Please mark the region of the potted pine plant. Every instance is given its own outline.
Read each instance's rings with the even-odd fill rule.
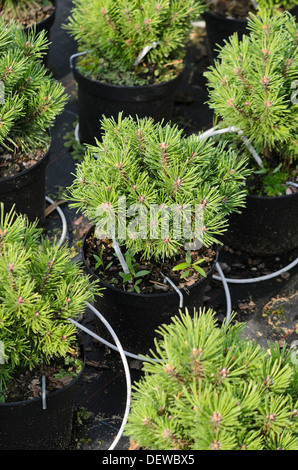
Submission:
[[[63,449],[67,448],[71,435],[75,388],[84,368],[84,355],[81,351],[75,327],[70,323],[69,318],[76,318],[84,312],[86,303],[93,300],[94,285],[83,272],[82,266],[72,261],[70,249],[65,245],[60,247],[56,240],[52,242],[41,235],[42,229],[37,228],[36,222],[30,224],[27,218],[12,211],[5,214],[1,203],[0,212],[0,352],[1,359],[0,370],[0,450],[36,450]]]
[[[227,244],[236,249],[258,256],[274,255],[290,251],[298,246],[298,194],[295,187],[297,183],[297,158],[298,108],[295,96],[297,85],[298,64],[297,41],[297,24],[292,16],[287,12],[270,17],[266,12],[262,16],[251,15],[248,24],[250,35],[243,37],[242,42],[234,35],[220,51],[219,59],[206,73],[209,96],[208,104],[215,112],[220,120],[220,126],[233,127],[249,141],[258,156],[257,163],[250,153],[252,174],[247,181],[248,196],[246,206],[241,215],[230,218],[228,231],[225,237]],[[240,160],[245,152],[242,146],[237,144],[237,150]],[[230,136],[236,135],[239,143],[239,134],[228,134]]]
[[[240,40],[244,34],[249,34],[247,24],[249,13],[255,14],[260,10],[264,9],[267,13],[274,14],[280,11],[289,11],[298,18],[298,8],[295,0],[242,0],[237,2],[229,0],[211,0],[206,2],[208,7],[203,13],[203,17],[206,23],[207,40],[207,44],[209,51],[209,55],[212,61],[218,57],[218,48],[223,46],[225,42],[236,31]]]
[[[79,138],[82,143],[94,144],[94,137],[100,138],[100,128],[98,124],[102,116],[115,117],[122,111],[126,115],[150,116],[157,120],[171,118],[175,91],[181,81],[187,40],[192,26],[192,21],[197,18],[203,9],[202,2],[196,0],[161,1],[149,0],[128,2],[124,0],[113,2],[106,0],[76,0],[68,23],[65,27],[78,43],[78,57],[71,57],[71,64],[74,76],[78,86],[78,102]]]
[[[50,130],[54,124],[56,118],[63,110],[67,97],[64,88],[61,83],[54,79],[43,64],[42,59],[48,47],[48,42],[43,31],[37,34],[31,31],[26,34],[13,20],[7,25],[2,17],[0,19],[0,146],[0,199],[8,212],[14,204],[16,212],[25,213],[31,221],[38,218],[43,225],[45,204],[45,174],[50,155]]]
[[[297,382],[298,378],[297,367],[292,360],[292,352],[286,351],[286,345],[270,344],[267,350],[253,341],[244,339],[241,334],[245,329],[245,324],[241,323],[217,325],[215,311],[198,310],[192,318],[187,311],[173,317],[170,325],[160,327],[161,339],[156,341],[157,353],[147,359],[143,366],[144,376],[134,387],[130,412],[124,433],[129,436],[134,448],[153,450],[193,451],[199,450],[298,450]]]
[[[50,29],[54,22],[56,10],[56,4],[55,0],[1,0],[0,5],[0,15],[7,23],[11,20],[18,22],[24,29],[33,27],[35,27],[37,33],[44,29],[46,30],[47,37],[49,40]]]
[[[77,167],[73,184],[68,188],[70,205],[84,213],[94,226],[86,235],[82,246],[83,258],[87,272],[94,276],[105,289],[105,295],[96,302],[98,309],[106,317],[118,336],[124,348],[137,354],[146,352],[152,344],[155,330],[160,324],[169,321],[169,313],[178,309],[182,298],[182,306],[197,306],[203,303],[204,291],[213,271],[217,257],[217,245],[226,227],[228,215],[242,206],[246,194],[243,190],[244,180],[248,173],[244,161],[236,163],[236,154],[229,150],[225,150],[224,145],[215,146],[212,141],[199,141],[195,135],[187,137],[174,125],[154,122],[152,118],[124,117],[120,113],[117,119],[104,117],[101,124],[103,131],[102,141],[97,141],[96,146],[88,146],[84,159]]]

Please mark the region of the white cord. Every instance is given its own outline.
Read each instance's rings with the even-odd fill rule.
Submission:
[[[96,310],[90,303],[87,303],[87,306],[93,311],[106,327],[112,336],[117,346],[117,350],[120,354],[124,366],[125,372],[126,381],[127,389],[127,394],[126,405],[124,415],[121,426],[115,439],[111,445],[108,450],[113,450],[118,443],[123,433],[124,428],[126,424],[130,409],[131,397],[131,381],[130,372],[126,357],[124,351],[120,342],[118,338],[113,329],[101,313]],[[100,341],[102,341],[101,338],[90,330],[89,330],[82,325],[71,318],[67,319],[77,327],[90,335]]]
[[[79,131],[79,123],[77,123],[75,129],[74,133],[76,141],[80,144]]]
[[[55,208],[58,212],[60,216],[62,223],[62,232],[61,237],[59,243],[59,247],[63,244],[66,238],[67,232],[67,222],[65,216],[63,212],[59,206],[56,206]],[[50,204],[54,204],[54,201],[50,198],[46,196],[46,199]]]
[[[229,283],[240,284],[244,284],[258,282],[265,281],[273,278],[278,276],[283,273],[293,268],[297,265],[298,265],[298,258],[285,267],[281,269],[270,274],[258,277],[253,278],[243,279],[225,278],[226,282]],[[220,280],[222,278],[215,275],[213,275],[213,279]]]
[[[247,138],[243,135],[243,131],[233,126],[230,126],[226,128],[217,130],[218,126],[214,126],[216,127],[211,128],[198,136],[198,140],[200,140],[204,138],[212,137],[212,136],[226,133],[230,133],[237,132],[240,136],[240,137],[244,144],[245,144],[257,163],[262,169],[264,165],[261,158],[251,144]]]
[[[220,263],[216,263],[216,267],[220,275],[219,280],[221,280],[225,291],[226,299],[226,317],[225,321],[228,323],[229,322],[232,310],[231,298],[229,288],[227,282],[227,281],[219,264]],[[214,276],[211,277],[215,278]]]

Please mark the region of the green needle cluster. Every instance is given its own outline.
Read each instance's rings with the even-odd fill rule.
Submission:
[[[77,345],[76,327],[67,320],[71,318],[76,318],[83,313],[86,307],[86,302],[92,301],[95,287],[84,274],[82,268],[76,263],[72,261],[70,249],[65,245],[60,248],[56,240],[51,241],[47,238],[41,237],[41,230],[37,228],[35,223],[30,224],[24,216],[16,216],[14,212],[5,215],[1,204],[0,223],[0,340],[4,348],[4,364],[0,365],[0,390],[3,390],[15,372],[19,370],[30,369],[41,363],[46,363],[54,358],[65,357],[75,352]]]
[[[200,310],[191,317],[187,311],[179,316],[173,317],[170,325],[160,327],[161,340],[156,341],[156,350],[144,365],[144,377],[134,385],[131,408],[125,432],[130,438],[142,448],[153,450],[296,450],[298,445],[298,423],[297,400],[298,368],[292,363],[291,354],[277,344],[271,344],[267,350],[254,342],[243,338],[244,323],[224,324],[220,327],[216,323],[215,313],[211,310]]]

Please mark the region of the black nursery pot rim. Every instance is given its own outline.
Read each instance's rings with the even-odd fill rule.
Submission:
[[[76,66],[78,56],[73,59],[72,68],[74,77],[78,83],[80,83],[91,86],[99,86],[105,90],[108,90],[112,93],[116,91],[122,91],[124,88],[128,93],[132,93],[144,91],[145,93],[152,92],[155,90],[160,89],[174,85],[181,80],[184,73],[184,69],[176,76],[170,80],[158,83],[143,85],[121,85],[113,84],[102,81],[97,80],[86,76],[81,73]]]
[[[248,18],[244,19],[245,18],[238,18],[240,19],[234,18],[230,18],[223,15],[221,15],[210,10],[202,13],[202,17],[204,18],[206,16],[212,16],[220,21],[235,22],[241,23],[244,25],[248,22]],[[288,11],[291,14],[295,15],[295,14],[297,7],[298,6],[295,6],[290,9],[284,11]]]
[[[33,24],[24,28],[25,31],[29,31],[38,25],[38,28],[42,29],[46,26],[52,26],[54,22],[56,13],[56,0],[50,0],[54,8],[53,12],[47,17],[45,18],[41,21]]]
[[[165,298],[171,296],[176,296],[178,295],[176,291],[166,292],[153,294],[145,293],[129,292],[109,284],[103,280],[95,273],[91,269],[88,265],[85,256],[85,252],[84,248],[85,248],[87,239],[93,231],[95,226],[92,226],[85,235],[83,240],[82,247],[82,255],[83,263],[85,267],[89,274],[96,278],[104,287],[116,292],[117,293],[125,294],[137,298],[144,299],[161,298]],[[206,273],[206,277],[202,278],[191,286],[187,287],[188,290],[191,290],[204,282],[208,278],[210,277],[214,270],[218,259],[219,252],[219,248],[217,245],[216,250],[216,258],[210,270]]]
[[[215,18],[219,21],[235,22],[244,24],[244,26],[247,22],[247,19],[242,18],[236,19],[238,18],[233,18],[227,17],[223,15],[218,14],[211,11],[204,11],[206,12],[202,13],[202,16],[205,17],[209,15]]]
[[[51,144],[51,142],[50,142],[47,148],[44,152],[43,156],[33,165],[18,173],[14,175],[4,178],[0,178],[0,185],[3,183],[12,182],[17,179],[20,178],[28,173],[34,168],[36,168],[43,163],[45,159],[49,156]],[[0,195],[2,194],[0,189]]]
[[[296,198],[298,194],[298,190],[297,192],[293,192],[292,194],[286,194],[274,196],[261,196],[249,194],[245,197],[252,199],[251,200],[273,201],[277,201],[284,200],[295,197],[296,195]]]
[[[85,366],[86,362],[86,356],[84,348],[81,345],[81,350],[83,357],[83,363],[82,367],[80,371],[74,379],[67,385],[60,389],[58,389],[48,394],[46,394],[46,400],[57,395],[62,392],[68,390],[69,388],[74,386],[76,382],[80,379],[84,371]],[[36,398],[20,401],[16,401],[0,403],[0,408],[5,406],[9,407],[14,406],[25,406],[26,404],[37,403],[38,401],[42,402],[42,397],[38,397]]]

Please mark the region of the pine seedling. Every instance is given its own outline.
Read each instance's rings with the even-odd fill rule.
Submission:
[[[244,323],[224,323],[220,328],[216,322],[216,313],[212,310],[202,309],[191,317],[187,310],[172,318],[171,324],[158,328],[161,339],[155,340],[156,352],[152,351],[143,367],[144,377],[133,385],[132,401],[125,432],[140,448],[154,450],[278,450],[298,450],[298,430],[297,395],[294,391],[296,377],[295,366],[291,361],[291,354],[277,344],[272,344],[268,350],[249,340],[243,339]]]
[[[218,59],[205,74],[208,80],[207,85],[209,92],[209,105],[222,120],[220,124],[226,127],[232,126],[240,130],[249,141],[262,159],[264,168],[260,169],[252,158],[253,165],[257,170],[271,172],[280,167],[289,174],[290,169],[296,163],[298,156],[297,136],[298,132],[298,110],[297,101],[293,97],[298,74],[298,56],[297,41],[298,27],[293,16],[287,12],[271,16],[265,10],[257,15],[251,14],[247,24],[250,34],[239,40],[237,34],[233,35],[220,50]]]
[[[126,273],[122,272],[118,272],[123,281],[125,288],[129,292],[134,292],[141,293],[139,286],[141,282],[143,277],[150,273],[150,271],[142,269],[138,269],[138,264],[134,258],[128,250],[125,255],[125,259],[129,272]]]
[[[186,254],[185,262],[179,264],[175,266],[174,265],[173,271],[180,271],[180,275],[181,279],[184,279],[191,275],[192,272],[195,271],[199,272],[203,277],[206,277],[206,274],[203,268],[199,266],[202,262],[204,260],[200,259],[199,259],[193,262],[192,260],[191,253],[188,251]]]
[[[60,249],[56,239],[52,242],[41,236],[41,230],[36,227],[36,223],[30,224],[25,216],[16,216],[13,211],[4,215],[3,204],[1,204],[0,229],[0,341],[4,346],[4,363],[0,365],[0,391],[4,390],[16,372],[22,370],[31,369],[40,364],[46,364],[53,359],[77,356],[77,336],[75,326],[69,322],[69,318],[77,319],[85,310],[86,302],[93,300],[95,289],[95,283],[90,283],[88,277],[84,275],[81,266],[71,261],[71,254],[68,247],[63,245]]]
[[[4,91],[4,99],[0,107],[0,147],[2,151],[7,150],[13,154],[25,157],[28,152],[33,152],[40,148],[47,148],[49,144],[49,130],[54,124],[56,118],[63,110],[67,97],[63,85],[57,82],[42,63],[42,59],[48,48],[49,44],[44,31],[36,35],[33,31],[26,33],[12,21],[6,25],[4,19],[0,17],[0,78]]]
[[[87,57],[81,57],[78,62],[78,68],[85,75],[100,81],[106,81],[110,83],[130,85],[162,82],[173,78],[182,70],[185,53],[185,45],[191,29],[192,21],[196,19],[205,7],[204,2],[191,0],[147,0],[143,1],[137,0],[130,1],[120,0],[116,2],[109,0],[76,0],[68,23],[65,27],[78,43],[79,52],[88,52]],[[144,50],[144,57],[140,56]]]
[[[70,205],[82,211],[90,221],[96,225],[95,235],[100,239],[116,239],[133,257],[137,252],[145,259],[155,258],[161,260],[174,257],[179,254],[185,243],[198,241],[208,247],[220,241],[220,236],[227,227],[229,214],[240,209],[244,204],[246,193],[245,188],[245,179],[249,173],[244,160],[238,163],[236,153],[224,147],[223,142],[218,146],[211,140],[201,139],[194,135],[185,137],[176,125],[156,123],[150,118],[141,119],[129,117],[123,118],[120,112],[117,121],[113,118],[104,118],[101,123],[103,132],[102,141],[93,146],[88,146],[84,159],[77,167],[74,181],[69,190]]]

